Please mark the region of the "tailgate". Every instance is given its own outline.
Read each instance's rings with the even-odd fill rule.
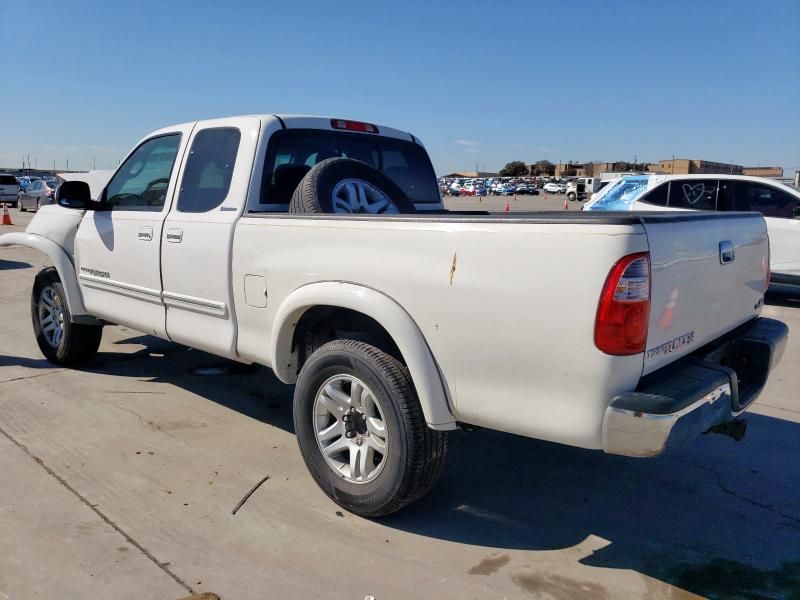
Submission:
[[[760,215],[753,213],[695,213],[678,215],[661,213],[654,216],[642,215],[651,255],[652,289],[649,328],[644,360],[645,375],[697,349],[756,316],[760,313],[765,289],[766,267],[769,263],[769,245],[765,221]]]

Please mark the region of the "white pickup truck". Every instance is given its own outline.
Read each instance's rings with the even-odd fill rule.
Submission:
[[[769,277],[769,247],[764,219],[758,214],[594,213],[457,213],[444,211],[431,162],[419,140],[409,133],[367,123],[318,117],[259,115],[187,123],[158,130],[145,137],[124,160],[96,201],[82,182],[65,182],[57,190],[57,205],[43,207],[25,231],[0,236],[0,246],[23,244],[47,253],[53,266],[38,273],[32,289],[32,326],[43,354],[55,364],[80,366],[97,352],[104,324],[115,323],[241,362],[265,364],[294,389],[294,421],[300,450],[315,481],[337,504],[364,516],[388,515],[433,488],[444,461],[448,429],[479,426],[626,456],[653,456],[711,430],[739,438],[745,431],[739,415],[755,399],[783,351],[788,330],[782,322],[759,317]]]

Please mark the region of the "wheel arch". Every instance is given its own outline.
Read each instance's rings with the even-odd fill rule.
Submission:
[[[271,351],[273,368],[278,378],[285,383],[292,383],[296,381],[302,357],[296,342],[295,333],[303,318],[309,311],[323,307],[353,311],[373,321],[387,333],[399,352],[411,375],[428,427],[440,430],[454,429],[456,425],[450,406],[443,377],[433,355],[417,325],[411,317],[397,302],[376,290],[356,284],[341,282],[320,282],[303,286],[288,295],[278,310],[273,325],[272,346]]]
[[[22,232],[13,232],[0,236],[0,247],[15,245],[30,247],[47,255],[58,274],[67,297],[66,299],[70,314],[73,318],[77,316],[84,316],[88,314],[83,302],[83,298],[79,286],[73,263],[64,249],[53,241],[39,235]]]

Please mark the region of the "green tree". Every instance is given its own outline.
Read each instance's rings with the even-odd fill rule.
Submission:
[[[504,166],[500,171],[500,175],[505,176],[522,176],[528,174],[528,168],[526,164],[522,161],[511,161]]]
[[[547,160],[540,160],[533,164],[533,174],[537,175],[545,175],[550,176],[554,175],[555,171],[555,165],[551,162]]]

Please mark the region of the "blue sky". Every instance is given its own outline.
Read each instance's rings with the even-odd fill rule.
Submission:
[[[800,166],[800,0],[751,2],[725,1],[517,1],[401,2],[359,1],[249,2],[163,1],[116,2],[3,0],[0,5],[4,34],[1,53],[5,74],[1,102],[0,166],[18,166],[27,154],[41,166],[89,168],[94,157],[98,168],[110,168],[148,131],[176,122],[242,113],[293,112],[356,118],[409,130],[425,141],[438,173],[475,168],[497,169],[510,160],[660,160],[673,155],[749,165],[778,164],[792,170]]]

